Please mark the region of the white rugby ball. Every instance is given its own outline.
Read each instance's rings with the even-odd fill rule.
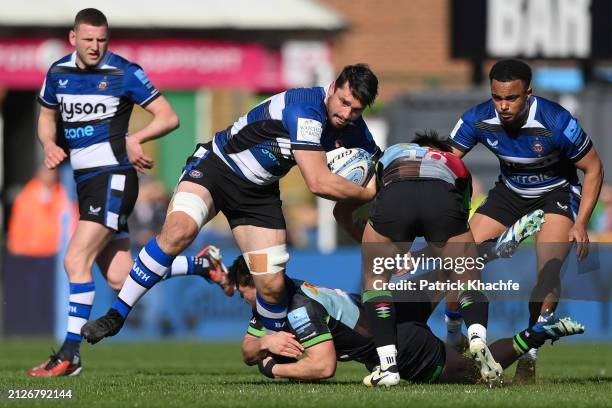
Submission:
[[[363,187],[369,180],[374,168],[374,165],[371,154],[360,148],[355,148],[347,149],[342,147],[333,150],[326,153],[328,167],[332,173],[339,175],[352,182]]]

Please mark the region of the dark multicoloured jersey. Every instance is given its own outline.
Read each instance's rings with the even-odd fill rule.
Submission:
[[[471,175],[462,160],[451,153],[441,151],[433,148],[420,146],[413,143],[401,143],[390,146],[386,149],[376,165],[376,170],[379,186],[383,187],[398,181],[416,179],[425,179],[442,180],[455,187],[458,192],[464,196],[466,204],[468,209],[471,195]]]
[[[521,196],[528,198],[541,196],[556,188],[569,185],[576,194],[580,194],[580,184],[574,164],[586,155],[592,147],[592,143],[575,118],[566,110],[558,104],[543,98],[532,96],[529,102],[529,111],[526,123],[519,129],[515,131],[503,126],[495,109],[493,101],[489,100],[472,108],[463,114],[449,136],[454,147],[464,152],[468,152],[478,143],[482,144],[499,158],[502,182],[511,190]]]
[[[82,69],[76,65],[76,52],[66,56],[51,65],[38,99],[42,106],[52,109],[59,109],[65,138],[70,152],[70,160],[78,180],[89,177],[103,171],[132,168],[127,156],[125,140],[127,135],[129,120],[134,103],[144,107],[161,95],[149,80],[141,67],[117,55],[107,51],[96,68]]]
[[[370,370],[378,364],[379,360],[374,340],[368,329],[363,308],[359,300],[359,295],[349,294],[341,290],[319,287],[303,281],[291,280],[287,284],[290,295],[288,318],[290,329],[305,349],[327,341],[333,341],[338,361],[357,361],[363,363]],[[398,331],[403,336],[399,340],[398,365],[403,379],[428,381],[443,363],[444,356],[440,349],[441,341],[434,336],[425,323],[431,311],[430,305],[403,302],[399,305],[407,306],[408,311],[398,320]],[[268,333],[255,310],[246,332],[258,338]]]
[[[249,181],[259,185],[271,184],[281,178],[296,164],[293,153],[296,150],[312,150],[329,151],[338,147],[361,148],[372,154],[377,154],[379,150],[363,118],[361,118],[341,129],[336,129],[328,123],[325,99],[328,87],[291,89],[273,96],[262,102],[236,121],[232,126],[215,134],[213,141],[213,150],[236,174]]]

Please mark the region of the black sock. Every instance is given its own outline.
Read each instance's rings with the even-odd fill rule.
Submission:
[[[527,353],[532,348],[536,349],[540,347],[544,344],[547,339],[546,335],[542,332],[535,332],[531,327],[513,336],[513,342],[514,346],[523,354]]]
[[[397,345],[396,326],[396,314],[392,295],[390,291],[376,290],[365,290],[362,295],[362,302],[364,307],[366,319],[369,325],[370,331],[374,338],[376,347],[380,347],[388,345]]]
[[[479,324],[486,328],[488,323],[488,316],[489,302],[487,297],[483,292],[476,290],[468,290],[460,293],[459,298],[460,312],[464,319],[467,328],[474,324]]]
[[[79,353],[80,347],[80,341],[74,340],[70,340],[66,339],[62,345],[60,349],[58,354],[60,354],[63,358],[67,359],[71,359],[75,356],[74,355]]]

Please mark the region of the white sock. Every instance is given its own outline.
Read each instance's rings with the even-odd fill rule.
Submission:
[[[461,318],[456,319],[452,319],[445,315],[445,319],[447,330],[446,343],[451,346],[456,345],[460,343],[462,337],[462,333],[461,328],[463,323],[463,319]]]
[[[537,353],[538,349],[531,348],[527,353],[526,353],[522,355],[522,356],[518,358],[524,360],[528,360],[535,361],[537,358]]]
[[[486,345],[487,341],[486,337],[487,333],[486,328],[480,324],[473,324],[468,327],[468,339],[471,341],[476,338],[480,338]]]
[[[379,356],[381,370],[387,370],[391,366],[396,364],[397,350],[395,345],[388,345],[380,347],[376,349]]]
[[[187,275],[189,271],[188,260],[186,256],[177,256],[172,263],[170,270],[169,268],[163,279],[168,279],[172,277],[183,275]]]

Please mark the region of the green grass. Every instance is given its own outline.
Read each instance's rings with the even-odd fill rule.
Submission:
[[[82,351],[85,367],[81,376],[72,378],[32,379],[25,375],[26,368],[40,362],[52,342],[14,340],[0,343],[0,389],[3,393],[0,405],[8,406],[133,407],[171,406],[272,407],[314,407],[327,406],[406,407],[460,406],[479,407],[554,407],[609,406],[612,398],[612,344],[576,344],[548,346],[541,350],[538,363],[538,384],[531,386],[508,385],[504,388],[490,390],[480,385],[415,385],[404,382],[391,389],[369,389],[359,383],[366,373],[360,364],[340,363],[335,379],[321,383],[293,383],[283,380],[270,380],[260,375],[255,367],[247,367],[242,363],[238,344],[184,343],[103,343],[94,347],[84,346]],[[47,400],[14,402],[6,400],[6,389],[73,389],[73,400],[57,402]],[[507,374],[512,377],[512,367]]]

